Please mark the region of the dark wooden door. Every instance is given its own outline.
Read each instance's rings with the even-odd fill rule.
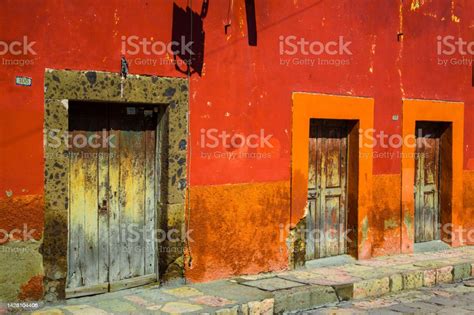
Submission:
[[[69,204],[69,230],[67,296],[71,297],[117,290],[157,281],[157,259],[154,238],[157,210],[157,165],[156,144],[157,124],[159,113],[157,108],[116,104],[72,103],[70,107],[69,114],[70,145],[69,154],[70,165],[69,180],[70,189]]]
[[[328,120],[312,120],[310,128],[309,159],[308,205],[307,226],[308,232],[306,246],[307,259],[319,258],[347,253],[347,245],[345,234],[347,227],[347,167],[348,145],[348,130],[347,125],[344,121]]]
[[[440,132],[436,125],[432,123],[417,123],[417,129],[415,164],[415,242],[423,242],[441,239],[440,238],[439,224],[440,220],[439,192],[440,164]]]

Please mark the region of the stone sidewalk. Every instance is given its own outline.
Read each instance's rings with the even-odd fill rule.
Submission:
[[[60,304],[48,304],[31,313],[36,314],[181,314],[185,313],[202,314],[269,314],[308,309],[332,303],[382,296],[387,294],[460,281],[471,277],[473,273],[474,255],[474,246],[436,252],[391,256],[366,260],[334,267],[306,268],[279,273],[240,277],[228,280],[174,287],[159,286],[155,285],[89,297],[70,299]]]
[[[395,293],[391,293],[382,297],[340,302],[334,305],[330,305],[311,310],[294,312],[293,314],[308,315],[347,315],[351,314],[356,315],[378,315],[391,314],[395,315],[408,314],[446,314],[453,315],[474,314],[474,280],[466,280],[468,281],[451,284],[443,284],[432,287],[425,287],[415,290],[403,291]]]

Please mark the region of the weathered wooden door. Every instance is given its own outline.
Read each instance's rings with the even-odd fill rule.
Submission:
[[[345,235],[347,227],[347,167],[348,145],[348,129],[345,121],[329,120],[311,120],[310,130],[308,200],[309,207],[307,217],[307,236],[306,247],[307,259],[319,258],[347,253],[347,243]]]
[[[71,102],[69,112],[69,150],[70,170],[68,269],[66,295],[70,297],[112,291],[156,281],[157,277],[157,258],[154,238],[157,209],[158,174],[156,146],[158,121],[160,114],[157,108],[142,106],[125,106],[121,104],[107,104],[77,103]]]
[[[417,123],[417,129],[415,164],[415,242],[423,242],[441,239],[440,238],[439,224],[440,220],[439,194],[440,162],[440,132],[436,125],[431,123]]]

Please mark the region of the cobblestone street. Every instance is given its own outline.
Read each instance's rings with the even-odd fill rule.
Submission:
[[[416,290],[393,294],[379,298],[366,299],[357,301],[341,302],[336,305],[307,311],[294,313],[295,314],[397,314],[449,314],[453,315],[470,314],[474,314],[474,280],[453,284],[447,284],[429,288],[423,288]]]

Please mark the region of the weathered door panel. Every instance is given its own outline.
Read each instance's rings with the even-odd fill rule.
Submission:
[[[156,266],[157,262],[154,233],[156,225],[157,205],[156,193],[157,189],[156,170],[156,134],[159,111],[142,106],[125,106],[117,104],[90,106],[80,104],[71,108],[70,133],[90,136],[95,133],[100,133],[100,139],[108,139],[97,148],[88,147],[84,148],[72,147],[70,163],[70,229],[68,289],[81,289],[73,290],[76,297],[81,292],[99,293],[100,290],[115,290],[139,285],[156,280]]]
[[[70,111],[70,124],[69,153],[70,162],[69,185],[74,189],[70,189],[69,204],[69,226],[68,281],[68,288],[91,287],[106,283],[107,274],[104,270],[108,256],[108,251],[99,250],[99,229],[104,227],[100,223],[98,210],[99,196],[103,194],[103,186],[99,179],[104,176],[102,166],[99,162],[99,150],[95,145],[91,146],[86,140],[102,137],[102,130],[107,129],[106,122],[106,108],[99,108],[95,110],[88,108],[79,111],[73,106]]]
[[[344,121],[316,120],[311,123],[310,134],[309,192],[308,197],[310,207],[307,222],[311,228],[307,244],[312,243],[307,250],[307,259],[331,256],[347,253],[346,239],[344,235],[347,227],[347,208],[346,204],[347,186],[347,127]]]
[[[415,158],[415,242],[422,242],[436,240],[440,239],[439,222],[439,199],[440,151],[440,132],[434,124],[422,123],[417,125],[416,153]]]

